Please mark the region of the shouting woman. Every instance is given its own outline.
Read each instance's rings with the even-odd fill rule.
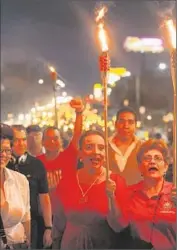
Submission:
[[[60,209],[62,206],[62,211],[54,216],[54,243],[60,233],[61,237],[61,249],[91,249],[116,248],[117,236],[116,234],[109,225],[109,204],[113,201],[110,199],[117,200],[121,208],[124,201],[124,195],[126,188],[124,180],[120,177],[110,172],[109,181],[106,183],[105,154],[105,145],[104,136],[99,131],[86,131],[80,139],[79,161],[82,166],[78,171],[76,166],[66,166],[68,169],[68,174],[63,175],[59,185],[57,189],[57,193],[60,204]],[[115,186],[115,197],[106,193],[106,186],[108,190],[108,186]],[[59,247],[55,245],[54,248]]]

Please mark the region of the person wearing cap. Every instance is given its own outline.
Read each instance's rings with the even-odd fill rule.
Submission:
[[[130,226],[133,239],[131,246],[135,249],[141,249],[146,245],[146,249],[165,250],[176,250],[176,189],[172,183],[165,181],[164,177],[168,169],[168,148],[163,140],[155,139],[150,139],[142,144],[137,154],[137,159],[139,167],[143,180],[136,184],[129,186],[128,190],[126,194],[127,198],[127,202],[125,202],[124,207],[121,211],[118,203],[116,204],[117,208],[117,216],[112,216],[112,226],[115,225],[114,230],[120,230],[128,225]],[[118,223],[116,229],[116,221]]]
[[[109,138],[109,166],[111,171],[118,174],[123,177],[126,181],[126,185],[131,185],[137,183],[142,179],[141,174],[138,167],[137,158],[137,152],[142,142],[135,134],[136,128],[137,117],[136,113],[131,107],[125,107],[118,110],[116,117],[115,126],[115,134]]]
[[[4,124],[1,124],[0,131],[0,138],[1,142],[0,149],[0,193],[1,191],[0,200],[0,208],[1,212],[0,217],[0,248],[3,249],[11,248],[24,249],[30,247],[31,239],[31,226],[30,207],[30,199],[29,184],[25,176],[19,173],[9,169],[7,167],[12,155],[13,135],[13,130],[8,126]]]
[[[13,125],[14,138],[13,143],[13,154],[15,158],[15,161],[8,164],[9,168],[17,171],[25,175],[29,182],[30,190],[31,219],[31,246],[34,250],[42,247],[38,245],[40,238],[40,243],[45,247],[49,247],[52,243],[52,221],[51,204],[49,195],[48,190],[48,186],[46,172],[45,168],[40,160],[30,155],[27,151],[27,135],[25,127],[22,125]],[[44,230],[42,233],[38,231],[38,220],[41,216],[39,212],[39,204],[40,202],[40,207],[42,211],[42,215],[44,222]]]
[[[42,130],[39,125],[31,125],[26,128],[27,133],[27,141],[28,153],[35,157],[39,156],[44,153],[45,153],[45,150],[43,146],[42,145],[42,137],[43,133]]]

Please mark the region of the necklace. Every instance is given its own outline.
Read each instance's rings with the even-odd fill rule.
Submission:
[[[86,196],[90,190],[99,179],[103,173],[103,170],[100,174],[89,187],[85,192],[83,190],[80,184],[79,179],[77,174],[77,177],[78,185],[81,192],[82,196],[79,200],[80,205],[81,204],[89,202],[88,201],[88,196]]]

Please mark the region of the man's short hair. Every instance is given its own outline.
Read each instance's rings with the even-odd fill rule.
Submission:
[[[137,120],[137,115],[134,109],[130,107],[124,107],[120,108],[117,112],[116,117],[116,122],[119,118],[120,114],[125,113],[130,113],[134,115],[135,119],[136,122]]]
[[[57,130],[60,134],[60,131],[58,127],[54,126],[47,126],[43,131],[43,139],[45,135],[45,133],[49,130]]]
[[[42,132],[42,130],[40,126],[38,125],[29,125],[26,129],[27,134],[31,133],[32,132]]]

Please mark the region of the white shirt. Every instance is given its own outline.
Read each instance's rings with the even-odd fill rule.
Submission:
[[[24,242],[26,238],[24,228],[22,222],[25,222],[30,220],[30,202],[29,183],[25,176],[15,171],[5,168],[5,175],[4,190],[6,202],[8,203],[8,208],[1,211],[1,214],[4,227],[8,244],[22,243]]]
[[[138,141],[138,140],[135,136],[134,140],[129,146],[126,151],[124,155],[122,153],[116,145],[113,140],[114,140],[115,136],[116,135],[114,135],[109,138],[109,143],[112,149],[114,150],[115,154],[115,159],[117,163],[117,166],[121,172],[123,172],[125,168],[127,161],[130,155],[136,146],[136,145]]]

